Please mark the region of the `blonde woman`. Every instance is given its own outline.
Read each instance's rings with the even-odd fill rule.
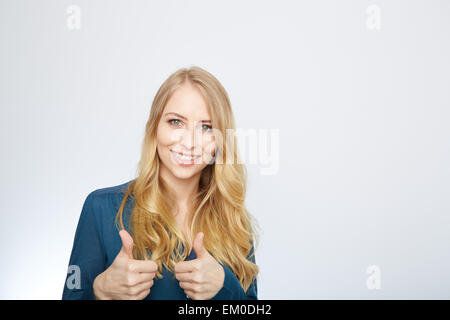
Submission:
[[[244,165],[239,160],[238,149],[234,133],[235,125],[230,102],[226,91],[216,78],[204,69],[195,66],[176,71],[160,87],[154,99],[146,126],[141,158],[138,165],[137,178],[120,185],[96,190],[89,194],[84,203],[76,232],[62,299],[193,299],[197,300],[214,299],[257,299],[257,276],[259,268],[255,263],[255,246],[258,242],[257,223],[245,207],[246,173]]]

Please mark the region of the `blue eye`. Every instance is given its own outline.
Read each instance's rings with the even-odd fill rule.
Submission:
[[[203,129],[204,128],[206,127],[206,131],[208,131],[212,130],[212,127],[208,125],[203,125]]]
[[[176,121],[180,122],[181,125],[181,121],[177,119],[172,119],[168,121],[169,123],[173,125],[178,126],[178,124],[174,124],[174,121]]]
[[[177,126],[177,127],[181,125],[183,123],[178,119],[171,119],[167,121],[169,122],[167,123],[170,123],[172,125]],[[203,126],[202,124],[202,130],[206,131],[208,132],[212,130],[212,127],[208,125],[204,124]]]

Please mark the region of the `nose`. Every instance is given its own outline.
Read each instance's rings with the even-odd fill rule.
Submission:
[[[195,126],[191,126],[191,128],[189,129],[184,130],[181,139],[180,144],[184,147],[186,151],[197,154],[195,151],[197,150],[201,150],[202,142],[202,134],[201,130],[196,130]]]

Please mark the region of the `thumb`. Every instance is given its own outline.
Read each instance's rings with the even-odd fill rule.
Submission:
[[[119,253],[129,258],[129,259],[133,259],[133,255],[132,250],[133,252],[134,243],[133,239],[129,233],[125,230],[122,230],[118,232],[122,242],[122,247]]]
[[[203,242],[204,236],[203,232],[199,232],[196,236],[193,243],[193,248],[197,256],[197,258],[201,258],[205,256],[207,254],[207,250],[206,249],[203,245]]]

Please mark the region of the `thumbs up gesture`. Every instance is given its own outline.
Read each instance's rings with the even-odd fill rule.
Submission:
[[[225,273],[223,268],[209,253],[203,245],[204,234],[200,231],[196,236],[193,243],[193,248],[198,258],[192,260],[179,262],[175,264],[175,276],[179,283],[180,286],[189,297],[195,300],[205,300],[214,297],[223,285],[225,277]]]
[[[95,297],[99,299],[141,300],[148,296],[153,285],[153,279],[157,270],[157,264],[151,260],[137,260],[133,259],[132,251],[134,246],[134,242],[128,231],[122,230],[119,233],[122,243],[122,248],[109,268],[95,278],[93,286]]]

